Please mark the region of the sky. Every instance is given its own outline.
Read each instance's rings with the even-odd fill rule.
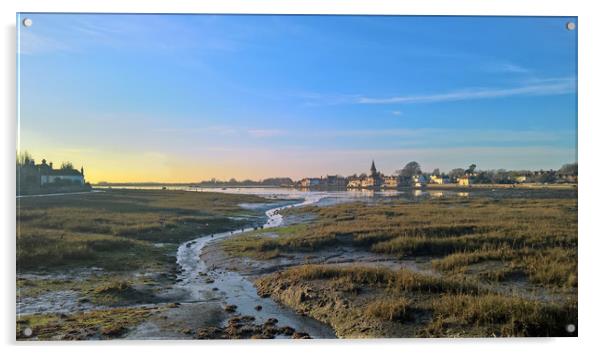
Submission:
[[[410,161],[418,161],[426,172],[438,168],[443,171],[476,164],[478,169],[557,169],[563,164],[577,161],[577,30],[566,30],[567,17],[459,17],[174,15],[19,14],[18,24],[26,17],[34,21],[31,27],[18,26],[18,151],[28,151],[39,162],[43,158],[58,165],[65,160],[85,169],[88,182],[190,182],[211,179],[325,176],[329,174],[348,175],[367,172],[373,159],[380,171],[390,175]]]

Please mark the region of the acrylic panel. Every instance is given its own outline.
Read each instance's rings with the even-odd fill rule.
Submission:
[[[22,13],[17,14],[17,93],[18,102],[16,278],[17,340],[402,338],[411,337],[560,337],[577,335],[577,17],[350,16],[324,15],[94,14]]]

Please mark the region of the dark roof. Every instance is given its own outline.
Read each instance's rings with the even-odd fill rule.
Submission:
[[[52,169],[54,170],[44,171],[43,170],[43,174],[47,175],[62,176],[80,176],[82,175],[80,171],[73,169]]]

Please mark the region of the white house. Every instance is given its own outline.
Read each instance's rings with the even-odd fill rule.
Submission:
[[[59,183],[62,181],[70,181],[71,183],[75,183],[83,185],[85,183],[84,178],[82,175],[77,175],[57,174],[53,174],[49,175],[41,175],[41,185],[49,184],[54,183]]]
[[[320,179],[322,178],[305,178],[300,181],[300,183],[301,187],[306,188],[315,187],[320,185],[322,180]]]
[[[426,178],[422,175],[416,175],[412,177],[412,185],[416,188],[421,188],[425,186],[427,182]]]

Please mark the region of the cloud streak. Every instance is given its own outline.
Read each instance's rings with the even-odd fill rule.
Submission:
[[[521,86],[510,88],[481,88],[467,89],[442,93],[438,93],[426,95],[409,95],[377,98],[373,97],[361,97],[355,102],[359,104],[403,104],[448,102],[500,98],[519,96],[538,96],[559,95],[575,92],[576,80],[573,78],[562,78],[560,79],[548,79],[537,82],[535,81]]]
[[[252,130],[248,130],[248,134],[253,137],[256,138],[263,138],[281,136],[285,135],[288,133],[286,131],[278,129],[250,129]]]

